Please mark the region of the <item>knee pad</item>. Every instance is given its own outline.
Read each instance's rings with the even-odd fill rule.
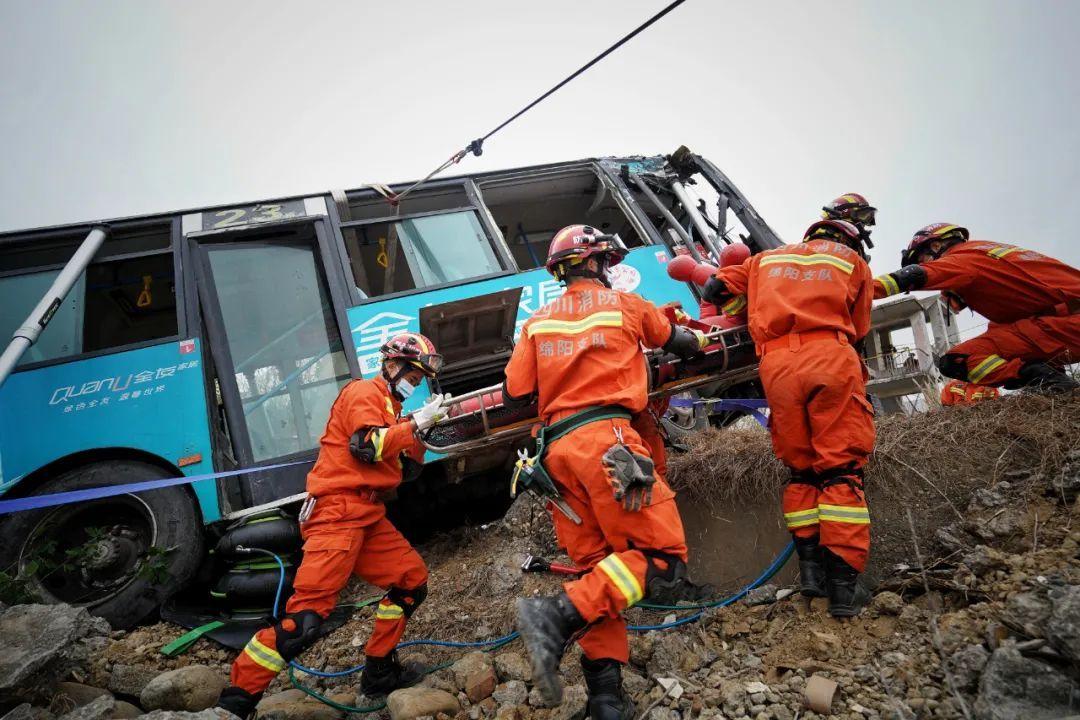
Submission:
[[[295,658],[314,643],[319,638],[323,618],[313,610],[305,610],[298,613],[290,614],[280,620],[274,627],[276,635],[276,648],[281,657],[288,662]]]
[[[938,368],[942,374],[948,377],[963,381],[968,381],[967,359],[967,355],[947,353],[940,358],[938,362]]]
[[[386,598],[401,608],[406,619],[410,617],[426,598],[428,590],[426,582],[414,589],[405,589],[392,586],[387,593]]]
[[[687,578],[687,565],[682,559],[675,555],[654,550],[640,550],[647,560],[645,597],[649,599],[668,598],[675,590],[683,585]]]

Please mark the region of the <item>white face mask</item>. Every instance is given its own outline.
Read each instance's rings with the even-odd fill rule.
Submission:
[[[412,395],[416,388],[416,386],[412,385],[407,379],[402,378],[396,382],[394,388],[396,392],[403,400],[408,398]]]

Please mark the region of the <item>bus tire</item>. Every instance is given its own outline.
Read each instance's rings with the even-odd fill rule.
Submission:
[[[40,569],[35,575],[24,574],[19,586],[39,602],[64,603],[86,607],[92,614],[105,618],[115,629],[129,629],[155,611],[165,599],[183,587],[195,574],[203,560],[203,520],[192,495],[186,487],[170,487],[134,495],[129,494],[82,503],[26,511],[0,517],[0,570],[7,570],[12,577],[36,563]],[[174,473],[159,466],[138,460],[114,460],[97,462],[74,468],[42,483],[29,495],[42,495],[108,485],[116,485],[173,477]]]

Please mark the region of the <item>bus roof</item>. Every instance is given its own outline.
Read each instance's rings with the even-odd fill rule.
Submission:
[[[207,206],[106,219],[99,219],[58,225],[12,230],[0,232],[0,244],[20,240],[26,240],[28,235],[61,233],[88,229],[96,225],[143,222],[162,222],[181,215],[218,210],[239,206],[282,202],[329,194],[331,189],[321,191],[252,201],[237,201]],[[568,168],[584,164],[605,161],[613,162],[652,159],[662,160],[664,156],[606,156],[551,163],[500,169],[442,177],[429,181],[428,186],[468,179],[477,180],[509,173]],[[385,185],[393,189],[403,189],[416,181],[403,181]],[[355,193],[370,189],[370,185],[363,185],[343,190],[347,193]]]

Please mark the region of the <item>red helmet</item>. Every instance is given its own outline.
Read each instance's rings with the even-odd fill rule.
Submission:
[[[864,238],[858,227],[852,223],[844,220],[821,220],[811,225],[804,235],[803,242],[819,239],[828,239],[837,241],[851,248],[860,254],[860,256],[865,257],[862,246]]]
[[[875,224],[876,208],[872,207],[863,195],[856,193],[847,193],[833,200],[823,208],[822,219],[844,220],[854,223],[860,227],[871,226]]]
[[[420,370],[428,377],[434,377],[443,368],[444,360],[442,356],[436,352],[435,346],[428,338],[421,334],[408,332],[396,335],[391,338],[379,349],[385,360],[399,360]]]
[[[969,240],[969,231],[965,228],[956,225],[945,223],[936,223],[924,227],[915,233],[906,250],[902,251],[901,262],[902,266],[916,264],[916,258],[924,247],[933,241],[946,241],[950,245]]]
[[[545,264],[548,271],[557,278],[562,279],[566,271],[559,269],[563,265],[576,265],[593,256],[602,255],[606,260],[606,266],[612,266],[620,263],[627,253],[627,249],[617,235],[602,233],[589,225],[572,225],[564,228],[555,234],[549,247],[547,260]]]

